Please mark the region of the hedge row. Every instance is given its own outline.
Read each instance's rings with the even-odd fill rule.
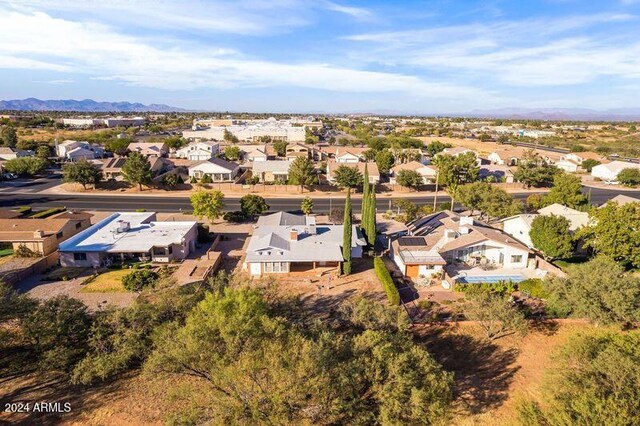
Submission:
[[[59,213],[63,212],[67,209],[64,207],[56,207],[41,211],[32,215],[31,218],[45,218],[53,215]]]
[[[399,292],[384,262],[379,256],[374,259],[374,269],[383,287],[391,305],[399,305],[401,300]]]

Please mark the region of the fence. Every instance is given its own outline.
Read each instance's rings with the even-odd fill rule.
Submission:
[[[0,273],[0,279],[7,284],[12,286],[30,276],[41,273],[58,263],[59,255],[57,251],[47,256],[38,259],[34,259],[34,262],[29,265],[13,270],[6,272]]]

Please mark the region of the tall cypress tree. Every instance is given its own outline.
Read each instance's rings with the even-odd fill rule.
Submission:
[[[367,218],[365,223],[366,229],[367,241],[370,247],[373,248],[375,244],[376,234],[376,195],[375,186],[372,185],[371,189],[369,192],[369,200],[367,204]]]
[[[369,176],[368,169],[368,165],[366,162],[365,165],[363,183],[363,192],[361,208],[361,227],[365,234],[365,238],[369,243],[369,237],[367,234],[367,228],[366,223],[369,215],[370,199],[369,195],[370,191]]]
[[[342,252],[344,260],[343,267],[343,273],[346,275],[350,275],[351,271],[351,257],[352,235],[352,209],[350,192],[352,191],[348,187],[347,191],[347,195],[345,203],[343,227],[343,243]]]

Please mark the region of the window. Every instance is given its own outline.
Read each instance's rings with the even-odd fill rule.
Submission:
[[[59,232],[56,234],[56,238],[59,239],[63,238],[63,232],[61,232],[63,231]]]
[[[165,251],[166,250],[162,247],[154,247],[153,250],[153,254],[157,256],[161,256],[166,254]]]
[[[78,229],[81,227],[81,223],[79,222],[78,221],[75,225],[75,228]]]
[[[85,253],[75,253],[73,254],[75,262],[76,261],[86,261],[87,259],[87,254]]]
[[[522,261],[522,255],[512,255],[511,258],[511,263],[521,263]]]
[[[173,250],[172,251],[172,246],[169,246],[168,249],[168,254],[171,255]]]

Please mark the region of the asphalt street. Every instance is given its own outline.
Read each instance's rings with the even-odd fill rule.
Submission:
[[[158,196],[141,196],[78,194],[70,195],[60,195],[21,193],[11,193],[2,191],[0,195],[0,207],[6,208],[27,205],[37,208],[46,208],[60,206],[76,209],[107,211],[129,211],[137,209],[145,209],[149,211],[168,212],[190,211],[191,207],[188,198],[184,197]],[[640,191],[623,191],[611,189],[590,188],[592,203],[602,204],[619,194],[623,194],[640,199]],[[302,198],[270,198],[265,198],[272,211],[298,211]],[[337,195],[332,197],[320,198],[314,198],[314,212],[319,213],[329,212],[331,208],[338,208],[344,206],[344,196]],[[379,195],[377,202],[378,211],[385,211],[392,208],[394,198],[383,195]],[[229,198],[225,199],[226,211],[239,210],[239,198]],[[409,200],[420,205],[433,204],[433,195],[423,197],[414,197]],[[438,198],[438,204],[451,201],[444,191]],[[524,200],[532,193],[512,193],[515,198]],[[353,207],[355,211],[359,211],[361,202],[360,198],[353,198]]]

